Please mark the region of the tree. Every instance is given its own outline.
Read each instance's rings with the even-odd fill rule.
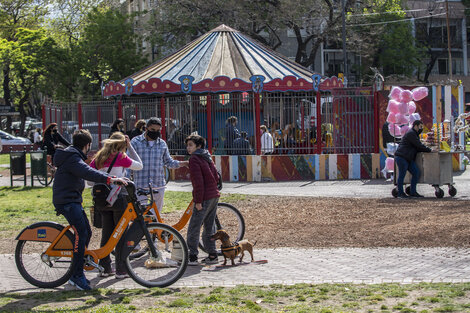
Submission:
[[[59,53],[54,40],[46,35],[45,29],[33,30],[20,28],[16,30],[16,34],[13,40],[0,39],[0,59],[4,62],[9,64],[11,80],[10,87],[14,101],[13,103],[18,109],[22,123],[20,133],[24,134],[24,124],[28,115],[34,110],[33,105],[31,100],[38,89],[38,86],[42,86],[46,85],[47,77],[47,73],[53,70],[57,60]]]

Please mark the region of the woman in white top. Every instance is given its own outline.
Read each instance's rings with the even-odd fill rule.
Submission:
[[[107,172],[111,164],[116,156],[116,160],[109,174],[118,177],[125,177],[127,169],[138,171],[142,169],[143,165],[141,159],[130,144],[129,137],[119,132],[114,132],[110,138],[103,141],[103,146],[96,154],[90,166],[102,171]],[[102,217],[102,229],[101,248],[105,245],[112,233],[127,206],[126,196],[127,194],[125,188],[122,188],[117,200],[111,207],[95,207],[95,210],[100,210]],[[128,277],[124,263],[120,258],[121,251],[123,243],[124,234],[116,247],[115,260],[116,258],[116,278],[124,278]],[[114,272],[111,266],[111,258],[108,256],[98,262],[104,269],[100,276],[106,277],[112,275]],[[125,154],[127,148],[128,155]]]
[[[273,143],[273,139],[271,135],[268,131],[266,126],[261,124],[260,129],[262,133],[261,138],[261,153],[265,155],[269,155],[273,153],[274,149]]]

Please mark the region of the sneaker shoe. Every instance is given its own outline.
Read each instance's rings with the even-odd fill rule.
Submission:
[[[399,194],[398,193],[397,198],[401,198],[404,199],[409,198],[409,196],[405,194]]]
[[[412,197],[421,198],[425,196],[421,195],[420,194],[416,192],[416,193],[411,194],[410,197]]]
[[[99,276],[102,277],[107,277],[111,276],[115,274],[115,270],[112,267],[110,263],[109,265],[107,265],[103,266],[104,270],[103,272],[100,272]]]
[[[69,280],[68,283],[73,286],[80,290],[90,290],[92,289],[87,282],[87,280],[84,275],[83,276],[77,277],[72,276]]]
[[[115,278],[118,279],[124,279],[129,277],[129,276],[127,272],[124,272],[116,271]]]
[[[207,264],[217,264],[218,262],[218,256],[216,255],[210,255],[201,261],[204,263]]]
[[[137,245],[136,244],[132,251],[134,253],[136,253],[140,251],[141,250],[141,246],[139,242]]]
[[[197,256],[191,255],[189,257],[188,265],[191,266],[195,266],[200,265],[198,261],[198,260]]]

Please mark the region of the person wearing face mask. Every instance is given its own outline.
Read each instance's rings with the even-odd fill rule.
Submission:
[[[111,127],[110,134],[109,132],[109,137],[116,132],[120,132],[124,134],[124,120],[121,118],[119,118],[115,120]]]
[[[82,195],[85,185],[85,180],[100,183],[110,184],[116,182],[127,186],[127,180],[123,178],[117,178],[95,169],[86,164],[87,154],[90,150],[92,142],[92,135],[86,130],[81,129],[74,132],[72,139],[73,145],[63,150],[57,150],[55,154],[53,162],[57,168],[53,185],[53,204],[58,215],[62,214],[71,226],[75,235],[73,256],[72,273],[69,283],[81,290],[90,290],[89,282],[85,277],[83,269],[85,246],[87,246],[91,237],[91,228],[87,217],[82,205],[83,200]]]
[[[153,188],[158,188],[158,192],[154,195],[157,207],[160,213],[163,206],[164,189],[165,183],[165,177],[164,166],[168,168],[178,168],[184,166],[188,167],[189,161],[179,161],[175,160],[170,156],[167,144],[161,137],[161,133],[160,133],[162,124],[160,118],[152,117],[147,121],[146,130],[142,135],[135,137],[131,140],[131,144],[141,159],[143,164],[143,169],[140,171],[132,171],[135,184],[137,188],[148,188],[150,183]]]
[[[397,180],[398,196],[400,198],[408,198],[404,191],[403,186],[404,179],[407,171],[411,173],[412,177],[410,185],[410,197],[424,197],[416,191],[417,183],[421,174],[415,162],[416,157],[418,152],[431,152],[432,150],[421,143],[419,136],[423,130],[423,122],[419,120],[413,121],[412,128],[403,136],[395,154],[395,161],[398,167],[399,172]]]
[[[43,137],[43,149],[47,149],[47,154],[53,156],[58,148],[62,145],[61,144],[67,147],[71,145],[58,131],[58,128],[56,123],[52,123],[47,126],[47,127],[44,132]]]

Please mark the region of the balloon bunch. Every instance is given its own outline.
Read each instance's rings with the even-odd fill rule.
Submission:
[[[388,129],[391,135],[397,138],[400,138],[410,129],[413,122],[421,119],[419,113],[415,113],[416,109],[416,105],[415,101],[420,101],[428,95],[428,91],[427,87],[418,87],[412,90],[405,90],[395,85],[391,90],[389,97],[390,99],[386,111],[389,112],[387,119],[387,122],[389,122]]]
[[[455,122],[454,128],[453,129],[455,133],[463,132],[467,131],[470,127],[470,125],[466,123],[466,119],[470,117],[470,113],[464,113],[460,114]]]

